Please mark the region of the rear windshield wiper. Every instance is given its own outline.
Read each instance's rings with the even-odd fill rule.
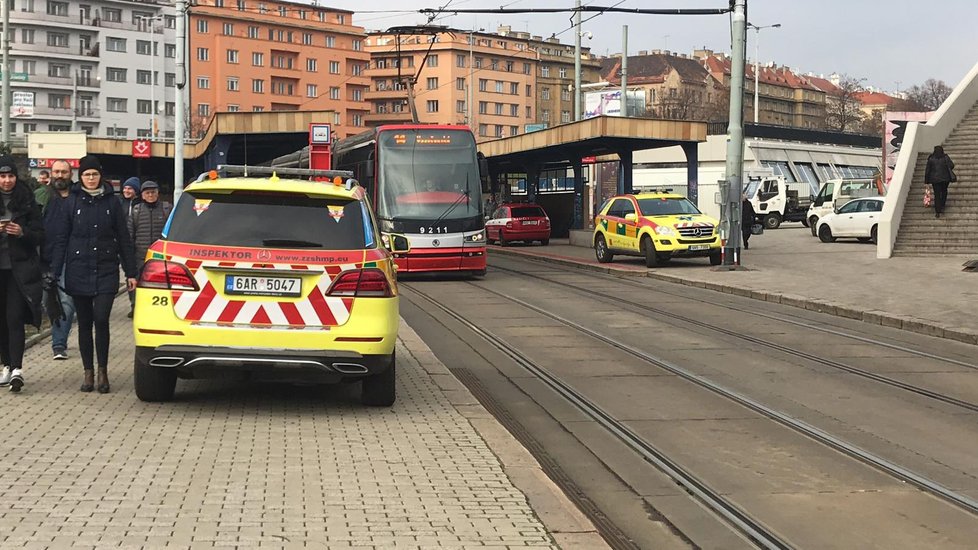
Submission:
[[[280,247],[290,247],[313,248],[321,248],[323,247],[322,243],[303,240],[288,239],[280,238],[273,238],[271,239],[264,239],[262,242],[263,246]]]

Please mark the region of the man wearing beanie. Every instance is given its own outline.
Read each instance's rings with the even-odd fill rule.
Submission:
[[[129,219],[128,228],[133,241],[137,271],[141,273],[147,252],[152,244],[162,237],[162,232],[172,209],[170,202],[159,200],[159,185],[153,181],[146,181],[141,187],[141,202],[133,208],[133,212]]]
[[[131,217],[133,207],[140,202],[139,193],[140,195],[140,182],[138,177],[130,177],[123,183],[120,201],[126,214],[127,218]]]

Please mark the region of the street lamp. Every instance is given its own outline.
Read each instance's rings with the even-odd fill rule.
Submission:
[[[473,133],[476,133],[477,129],[475,125],[474,108],[475,97],[474,80],[474,51],[473,47],[474,41],[474,32],[484,32],[485,28],[479,28],[477,31],[473,29],[468,32],[469,50],[469,63],[468,86],[466,102],[467,106],[466,121]]]
[[[153,16],[143,16],[139,18],[148,26],[151,40],[150,44],[151,68],[150,80],[151,102],[150,133],[150,139],[154,139],[157,134],[157,123],[156,119],[158,111],[155,96],[157,80],[156,78],[155,61],[157,53],[157,44],[155,34],[155,27],[154,23],[158,21],[162,22],[165,17],[161,14]]]
[[[754,78],[755,82],[754,91],[754,123],[757,124],[759,120],[759,31],[766,28],[780,28],[781,24],[779,23],[770,25],[758,26],[748,22],[746,27],[755,29],[755,51]]]

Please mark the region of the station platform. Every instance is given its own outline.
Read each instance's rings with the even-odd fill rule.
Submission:
[[[745,271],[721,271],[713,269],[706,258],[675,259],[660,267],[648,269],[640,257],[618,256],[609,264],[598,263],[591,247],[571,245],[568,239],[551,239],[548,246],[512,243],[506,247],[490,246],[489,257],[500,254],[537,258],[575,268],[600,271],[617,275],[646,277],[758,299],[978,345],[978,318],[972,305],[978,302],[978,272],[963,271],[964,263],[978,258],[978,246],[974,256],[902,257],[877,259],[875,245],[849,240],[823,243],[800,224],[787,224],[751,238],[750,249],[744,251],[742,261]]]
[[[0,409],[8,412],[0,458],[5,466],[0,481],[0,547],[7,548],[393,548],[544,548],[593,549],[608,548],[594,527],[548,478],[537,461],[479,403],[408,326],[402,324],[397,349],[398,400],[392,408],[368,408],[359,403],[359,385],[308,387],[216,381],[179,381],[173,403],[139,402],[133,391],[131,322],[125,317],[130,304],[123,293],[117,299],[111,316],[110,395],[78,392],[83,373],[72,333],[68,361],[53,361],[48,337],[36,337],[25,358],[25,388],[18,394],[0,390]]]

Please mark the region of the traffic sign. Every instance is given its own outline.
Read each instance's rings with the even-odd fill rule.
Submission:
[[[310,127],[309,144],[331,144],[331,126],[327,123],[311,123]]]
[[[132,141],[132,158],[151,158],[151,142],[147,139],[137,139]]]
[[[12,81],[25,82],[29,80],[29,74],[25,72],[10,72],[10,80]],[[0,71],[0,77],[2,77],[2,71]]]

